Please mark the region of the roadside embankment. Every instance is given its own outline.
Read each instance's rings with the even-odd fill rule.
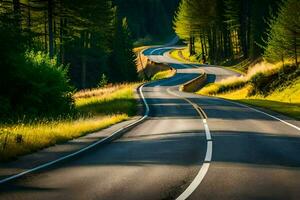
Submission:
[[[137,70],[140,78],[146,80],[156,80],[164,78],[168,78],[174,75],[175,71],[175,70],[168,65],[164,63],[157,63],[150,60],[149,59],[148,57],[143,54],[143,51],[150,47],[146,46],[144,47],[135,48],[134,51],[136,53],[137,59],[136,63],[137,65]]]
[[[216,83],[210,84],[195,93],[202,95],[209,95],[223,98],[233,100],[252,105],[269,109],[270,110],[287,115],[296,119],[300,119],[300,68],[291,64],[287,64],[283,66],[280,64],[273,65],[268,63],[259,63],[249,69],[247,74],[245,76],[228,78]]]
[[[206,83],[207,78],[207,74],[203,71],[203,73],[198,77],[184,84],[180,87],[180,90],[186,92],[195,92],[197,91],[205,85]]]

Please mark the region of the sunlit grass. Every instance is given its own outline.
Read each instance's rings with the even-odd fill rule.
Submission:
[[[128,119],[128,115],[123,114],[116,115],[84,118],[75,120],[58,121],[37,123],[21,125],[2,126],[1,129],[0,139],[2,146],[0,159],[1,161],[10,159],[20,155],[26,154],[55,144],[65,142],[74,138],[82,136],[88,133],[94,132],[102,129],[114,124]],[[19,136],[21,138],[19,143],[16,141]],[[4,148],[4,142],[6,146]]]
[[[169,78],[175,75],[176,71],[177,70],[165,70],[167,71],[162,71],[155,74],[151,79],[152,80],[159,80],[167,78]]]
[[[238,90],[231,91],[226,93],[217,95],[218,97],[227,98],[225,99],[235,100],[244,103],[252,105],[269,109],[286,115],[295,118],[299,120],[300,118],[300,78],[296,83],[285,89],[281,90],[277,90],[271,94],[267,96],[256,95],[248,97],[248,93],[251,88],[249,85]]]
[[[170,56],[175,59],[181,62],[188,62],[189,60],[189,56],[185,57],[184,56],[185,54],[186,56],[186,52],[183,56],[183,54],[182,52],[185,52],[184,50],[179,49],[175,49],[171,51],[170,52]],[[181,52],[181,55],[180,53]]]
[[[196,93],[203,95],[214,95],[230,91],[231,90],[236,90],[241,88],[250,83],[253,78],[254,77],[259,74],[262,74],[267,77],[276,74],[282,67],[281,63],[275,64],[274,65],[269,63],[263,62],[262,62],[255,65],[248,70],[247,74],[240,76],[241,77],[235,76],[229,77],[218,82],[211,84],[210,84],[203,88],[199,91]]]
[[[274,111],[294,118],[300,120],[300,77],[294,83],[285,88],[278,88],[267,96],[261,95],[257,95],[249,96],[249,93],[253,90],[252,86],[248,84],[241,88],[235,90],[231,90],[224,93],[216,94],[215,96],[227,99],[234,100],[244,103],[252,105],[269,109]],[[202,93],[205,93],[205,90],[202,90]],[[215,87],[212,85],[208,87]],[[210,88],[207,89],[211,90]]]
[[[247,82],[247,78],[243,76],[239,77],[231,77],[224,79],[219,82],[210,84],[200,90],[201,91],[195,92],[202,95],[214,95],[225,92],[229,90],[239,89],[240,88],[244,86]]]
[[[134,96],[134,90],[138,84],[123,84],[106,87],[106,88],[82,91],[79,92],[74,95],[75,103],[78,114],[72,117],[54,120],[33,121],[29,123],[7,124],[0,125],[0,160],[3,161],[11,159],[21,155],[36,151],[43,148],[59,143],[65,142],[72,139],[106,128],[117,123],[128,119],[136,113],[136,100]]]

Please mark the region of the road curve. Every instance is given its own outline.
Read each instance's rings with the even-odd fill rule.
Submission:
[[[220,99],[179,92],[178,87],[182,84],[198,76],[201,68],[208,73],[209,82],[217,81],[227,76],[236,75],[235,73],[218,67],[208,66],[194,66],[180,63],[168,57],[165,52],[170,48],[164,48],[147,49],[144,53],[154,61],[168,63],[177,69],[177,74],[172,78],[152,83],[144,87],[142,91],[150,108],[149,116],[146,121],[129,131],[120,139],[109,144],[89,151],[70,161],[61,163],[38,173],[28,175],[15,181],[0,186],[0,199],[126,199],[176,199],[191,188],[188,199],[300,199],[300,131],[273,118],[255,110]],[[208,116],[208,120],[202,120],[194,105],[201,107]],[[209,166],[201,178],[197,175],[206,167],[209,162]],[[209,145],[211,145],[212,158],[207,160]],[[208,139],[208,129],[212,137]],[[195,187],[190,187],[193,182]]]

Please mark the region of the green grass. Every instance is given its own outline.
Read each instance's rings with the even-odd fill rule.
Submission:
[[[137,108],[137,103],[133,93],[138,84],[122,84],[99,89],[78,92],[74,96],[77,113],[77,115],[72,117],[59,119],[34,121],[25,123],[21,121],[16,124],[4,124],[0,125],[0,161],[5,161],[13,159],[18,156],[30,153],[49,146],[64,142],[108,127],[119,122],[129,119],[132,116],[136,114]]]
[[[175,59],[181,62],[186,62],[188,61],[184,59],[180,56],[179,55],[179,51],[181,50],[177,49],[173,49],[175,50],[171,50],[169,55],[174,59]]]
[[[175,75],[176,71],[177,70],[165,70],[167,71],[162,71],[155,74],[151,79],[152,81],[164,79],[169,78]]]
[[[220,83],[210,85],[204,88],[197,92],[198,94],[207,95],[213,95],[219,97],[236,101],[247,104],[264,108],[289,116],[296,119],[300,120],[300,76],[291,82],[288,86],[279,87],[274,90],[266,95],[260,94],[250,95],[253,90],[253,86],[249,83],[239,88],[234,89],[230,89],[221,93],[217,93],[214,91],[218,91],[220,87]]]
[[[263,99],[241,99],[236,101],[251,105],[268,109],[276,112],[281,113],[287,116],[300,120],[300,102],[299,104],[287,103],[282,102],[274,101]]]
[[[188,48],[184,48],[186,49],[175,49],[170,52],[170,56],[175,59],[182,62],[192,62],[199,63],[199,62],[196,58],[196,56],[191,56],[190,57]]]

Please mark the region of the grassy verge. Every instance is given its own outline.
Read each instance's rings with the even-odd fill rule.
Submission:
[[[300,120],[300,83],[299,70],[293,66],[267,65],[261,64],[249,70],[245,76],[241,77],[233,77],[221,81],[217,83],[211,84],[203,88],[196,93],[203,95],[211,95],[227,99],[233,100],[252,105],[265,108],[294,118]]]
[[[170,52],[170,56],[173,58],[182,62],[190,62],[197,63],[201,64],[200,63],[197,59],[197,56],[196,55],[192,56],[190,56],[188,48],[183,48],[185,49],[175,49]]]
[[[175,59],[181,62],[187,62],[190,60],[184,59],[182,56],[181,57],[179,52],[183,50],[178,49],[175,49],[171,51],[170,52],[170,56]]]
[[[216,96],[237,101],[243,103],[256,106],[265,108],[294,118],[300,120],[300,79],[298,79],[296,83],[282,90],[277,90],[267,96],[256,95],[256,96],[247,96],[250,86],[245,87],[240,89],[222,94]]]
[[[28,122],[25,123],[21,121],[16,124],[0,124],[0,161],[6,161],[17,157],[18,156],[30,153],[46,147],[67,141],[108,127],[119,122],[129,119],[132,116],[136,114],[137,108],[137,103],[133,93],[138,84],[122,84],[99,89],[85,91],[81,91],[75,94],[75,103],[77,112],[76,116],[60,119],[47,120]]]
[[[264,108],[280,113],[293,118],[300,120],[300,103],[298,104],[287,103],[275,101],[265,100],[267,99],[243,99],[239,100],[236,101],[238,101],[246,104]]]
[[[177,70],[165,70],[167,71],[162,71],[155,74],[151,79],[152,81],[157,80],[159,80],[169,78],[175,75],[176,71]]]

